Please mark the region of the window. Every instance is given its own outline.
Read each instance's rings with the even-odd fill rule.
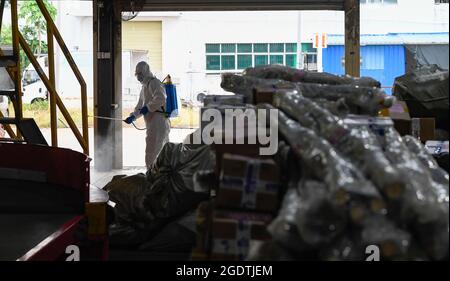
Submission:
[[[283,64],[284,61],[283,56],[284,55],[270,55],[270,64]]]
[[[235,53],[236,51],[236,44],[221,44],[221,52],[224,53]]]
[[[255,66],[268,65],[268,56],[266,55],[255,55]]]
[[[26,86],[34,83],[40,80],[40,78],[37,72],[33,69],[29,69],[24,72],[23,85],[24,86]]]
[[[252,44],[238,44],[238,53],[252,53]]]
[[[254,44],[254,52],[257,53],[267,53],[268,51],[268,44]]]
[[[252,60],[252,56],[251,54],[249,55],[238,55],[238,69],[244,69],[252,66],[253,65]]]
[[[286,45],[286,52],[292,53],[296,53],[297,51],[297,43],[289,43],[287,44]]]
[[[233,55],[223,55],[225,56],[221,56],[221,69],[224,70],[234,70],[235,68],[235,56]]]
[[[274,44],[270,44],[270,50],[271,54],[273,52],[281,53],[284,52],[284,44],[280,43],[276,43]]]
[[[220,44],[206,44],[206,70],[215,72],[220,71],[241,71],[249,67],[273,64],[283,64],[292,67],[297,67],[297,43],[222,43]]]
[[[216,55],[208,55],[206,58],[207,63],[206,61],[207,67],[206,65],[207,70],[219,70],[221,69],[220,56]]]
[[[317,71],[317,49],[313,48],[313,44],[311,43],[302,43],[302,57],[303,61],[304,69],[310,71]]]
[[[295,68],[297,65],[297,55],[291,54],[287,54],[285,58],[285,65],[290,67]]]
[[[206,53],[220,53],[220,44],[206,44]]]

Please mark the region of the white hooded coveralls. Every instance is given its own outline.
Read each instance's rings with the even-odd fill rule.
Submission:
[[[157,111],[163,111],[162,108],[166,106],[166,95],[164,86],[151,72],[148,64],[139,63],[137,66],[136,71],[143,73],[144,78],[142,82],[141,81],[142,87],[140,94],[139,100],[132,114],[138,119],[143,115],[140,113],[140,109],[147,105],[149,112],[143,116],[144,118],[147,130],[146,131],[146,139],[145,162],[148,170],[150,169],[163,147],[166,142],[167,144],[170,128],[170,124],[169,120],[164,113],[156,112]]]

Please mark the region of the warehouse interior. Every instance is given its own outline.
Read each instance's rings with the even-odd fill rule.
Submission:
[[[0,110],[0,122],[8,136],[0,139],[0,261],[122,260],[243,261],[287,261],[291,260],[350,261],[379,260],[396,261],[449,260],[448,71],[435,64],[419,65],[413,51],[407,54],[407,74],[395,78],[392,94],[387,94],[379,81],[371,77],[361,77],[360,0],[306,0],[264,1],[118,0],[110,1],[92,0],[93,59],[93,114],[88,111],[87,85],[44,0],[33,1],[46,23],[48,59],[48,71],[43,69],[19,27],[21,21],[18,0],[1,1],[1,18],[6,4],[11,10],[11,46],[0,48],[0,74],[11,78],[14,87],[0,90],[0,95],[8,97],[14,114],[6,117]],[[222,73],[220,87],[233,95],[206,95],[201,99],[200,127],[182,143],[165,143],[143,173],[123,175],[123,121],[132,125],[139,116],[169,116],[177,107],[176,90],[169,76],[159,85],[165,96],[163,112],[150,109],[153,99],[124,121],[122,113],[122,71],[123,15],[142,12],[219,11],[294,11],[319,10],[343,11],[345,20],[343,60],[345,73],[339,74],[304,70],[275,64],[250,67],[239,73]],[[28,58],[48,92],[51,141],[46,140],[34,119],[23,116],[21,53]],[[75,123],[55,87],[55,47],[61,50],[80,86],[81,126]],[[57,110],[67,124],[83,151],[79,152],[59,147]],[[100,188],[91,185],[102,172],[114,176]],[[93,118],[93,147],[89,145],[88,120]],[[368,256],[367,248],[376,247],[378,255]],[[147,138],[158,132],[147,128]],[[142,86],[153,94],[158,91],[149,86]],[[329,49],[327,57],[336,55]]]

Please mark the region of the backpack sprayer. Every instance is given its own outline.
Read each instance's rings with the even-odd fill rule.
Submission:
[[[162,107],[162,111],[156,111],[156,112],[164,114],[167,118],[171,118],[178,117],[179,113],[178,112],[178,105],[176,87],[172,82],[170,75],[166,75],[168,76],[160,83],[164,84],[165,89],[166,93],[166,108]],[[115,121],[120,121],[125,122],[125,120],[118,118],[107,117],[101,116],[89,116],[97,119],[101,119]],[[133,121],[132,124],[137,130],[145,130],[148,128],[138,128]]]

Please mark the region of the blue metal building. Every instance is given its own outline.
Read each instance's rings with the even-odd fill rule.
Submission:
[[[415,33],[395,34],[391,33],[382,35],[361,35],[361,76],[369,76],[379,80],[389,95],[395,78],[406,73],[407,66],[407,53],[412,49],[408,46],[428,46],[432,45],[443,46],[446,57],[445,61],[448,61],[448,51],[449,33],[435,33],[419,34]],[[323,71],[341,75],[345,73],[344,66],[345,63],[344,58],[344,37],[341,35],[330,35],[328,38],[328,47],[323,50]],[[448,62],[446,62],[448,69]]]

